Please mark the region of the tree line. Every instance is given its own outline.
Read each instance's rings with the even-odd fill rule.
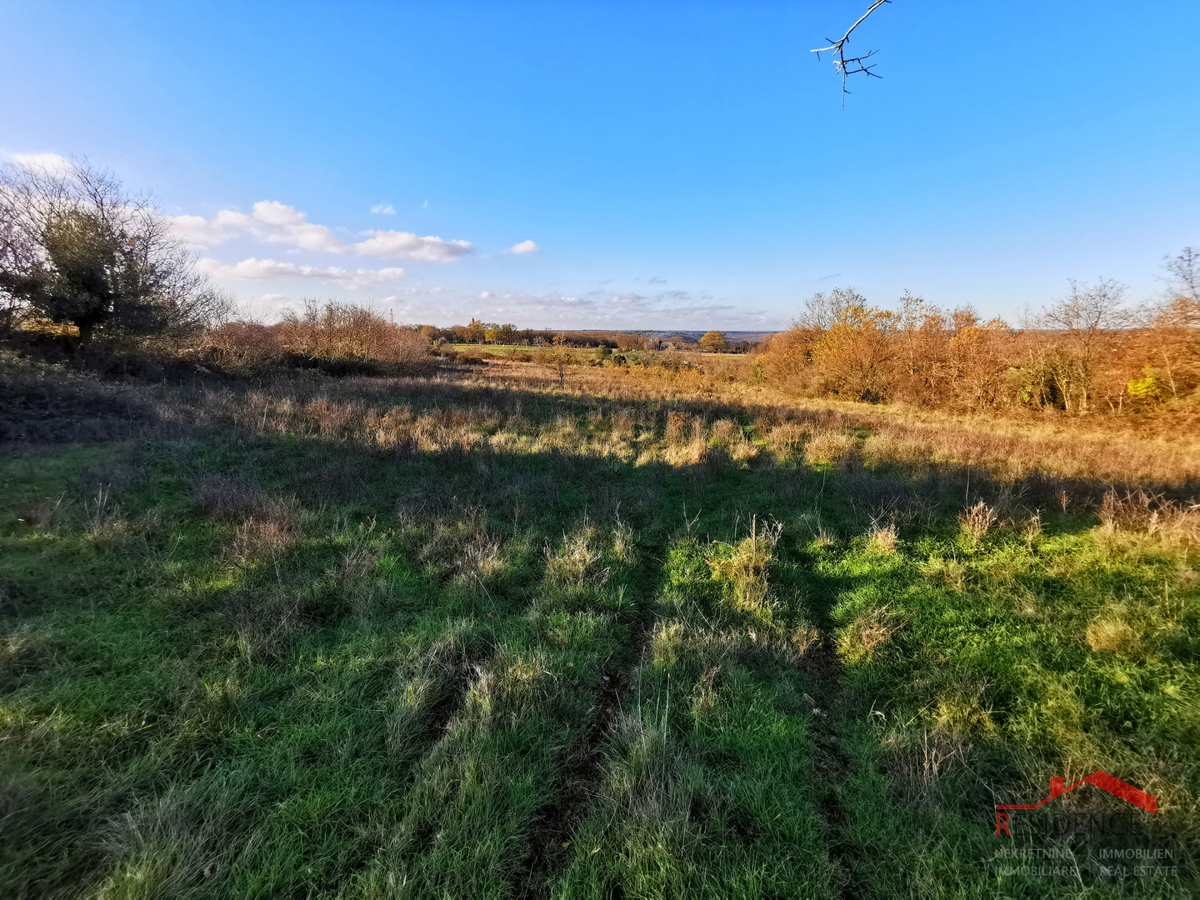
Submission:
[[[1016,328],[998,317],[984,322],[971,307],[945,310],[907,293],[892,310],[873,305],[853,289],[843,288],[811,296],[792,328],[769,339],[757,361],[758,377],[794,395],[969,409],[1027,406],[1080,414],[1196,399],[1200,385],[1200,252],[1187,248],[1166,263],[1167,289],[1161,301],[1133,307],[1125,303],[1126,287],[1114,281],[1073,282],[1067,295]]]
[[[604,348],[620,351],[657,351],[690,348],[696,346],[707,352],[749,353],[756,347],[752,342],[728,340],[723,332],[709,331],[695,343],[680,335],[669,337],[658,337],[629,332],[560,330],[521,328],[515,325],[491,323],[472,318],[468,324],[443,327],[432,325],[418,326],[432,343],[511,345],[529,347],[564,347],[572,349]]]

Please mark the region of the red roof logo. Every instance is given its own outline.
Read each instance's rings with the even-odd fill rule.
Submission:
[[[1069,785],[1065,785],[1064,777],[1050,777],[1050,791],[1049,796],[1034,804],[1003,804],[994,806],[998,810],[1027,810],[1036,809],[1076,788],[1085,783],[1094,785],[1119,798],[1152,814],[1157,814],[1157,801],[1155,797],[1103,771],[1098,771]],[[1008,826],[1009,814],[996,812],[996,835],[1000,835],[1002,831],[1011,836]]]

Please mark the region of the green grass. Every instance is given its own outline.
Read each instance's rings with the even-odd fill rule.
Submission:
[[[0,463],[0,895],[16,897],[860,897],[1186,896],[1197,887],[1200,587],[1191,550],[1142,529],[1100,527],[1081,484],[1077,504],[1010,503],[993,525],[972,535],[957,519],[979,497],[1000,506],[1007,493],[977,472],[864,469],[852,454],[806,462],[804,437],[777,442],[729,413],[613,401],[387,381],[363,387],[366,412],[242,392],[175,398],[179,425],[141,441],[12,454]],[[1130,836],[1053,836],[1047,815],[1016,813],[1012,839],[993,834],[994,804],[1041,800],[1052,775],[1074,780],[1101,768],[1158,796],[1160,814],[1131,820]],[[1105,848],[1169,849],[1177,875],[1105,876]],[[1006,874],[999,846],[1069,853],[1071,876]],[[1072,813],[1125,813],[1093,787],[1059,800]]]

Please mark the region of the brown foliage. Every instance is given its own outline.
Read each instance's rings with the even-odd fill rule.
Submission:
[[[289,315],[279,327],[284,344],[291,352],[332,359],[352,357],[390,363],[424,362],[429,356],[429,343],[419,329],[400,326],[382,317],[373,308],[333,302],[322,304],[306,300],[302,313]]]
[[[431,356],[429,335],[418,328],[399,325],[385,318],[372,308],[343,303],[306,301],[300,313],[289,313],[281,324],[267,325],[252,321],[229,322],[209,334],[209,345],[219,352],[222,363],[237,367],[258,367],[275,361],[288,353],[329,360],[368,360],[386,364],[417,365],[428,362]]]
[[[1163,307],[1147,327],[1132,328],[1136,315],[1122,306],[1124,287],[1104,280],[1093,285],[1073,283],[1071,293],[1035,320],[1036,329],[1020,332],[998,318],[982,323],[971,308],[943,311],[907,294],[895,312],[875,308],[850,290],[817,296],[794,328],[773,337],[757,361],[757,371],[767,384],[790,394],[978,411],[1005,408],[1057,409],[1076,414],[1144,409],[1165,402],[1195,399],[1200,391],[1200,302],[1185,296]]]

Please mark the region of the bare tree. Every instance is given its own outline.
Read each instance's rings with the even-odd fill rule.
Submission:
[[[872,71],[876,65],[866,63],[877,52],[873,50],[859,56],[847,55],[847,46],[853,32],[873,13],[880,7],[892,0],[874,0],[864,14],[854,22],[841,38],[835,40],[830,38],[828,46],[809,51],[818,54],[830,51],[834,57],[834,67],[841,74],[843,95],[849,93],[846,86],[848,76],[863,73],[869,77],[882,77]]]
[[[1039,324],[1044,328],[1065,333],[1076,346],[1091,347],[1104,332],[1115,331],[1130,326],[1132,313],[1125,307],[1126,285],[1111,279],[1099,279],[1093,284],[1070,280],[1071,292],[1062,300],[1042,313]]]
[[[169,225],[148,196],[130,196],[110,173],[93,168],[84,160],[63,171],[13,165],[0,169],[0,306],[10,327],[26,314],[76,328],[80,346],[87,346],[98,332],[114,338],[139,339],[151,336],[178,338],[214,324],[227,314],[231,304],[196,268],[194,259],[170,232]]]
[[[804,308],[793,322],[793,327],[826,330],[836,322],[841,311],[851,307],[866,307],[867,299],[852,288],[835,288],[828,293],[822,292],[815,293],[805,301]]]
[[[1192,303],[1200,303],[1200,251],[1186,246],[1177,256],[1164,258],[1164,266],[1168,276],[1162,280],[1166,281],[1165,298],[1168,303],[1181,298],[1192,301]]]
[[[1112,279],[1098,279],[1093,285],[1072,280],[1070,294],[1036,318],[1035,323],[1044,330],[1058,334],[1060,340],[1043,348],[1038,365],[1053,382],[1065,409],[1086,413],[1090,405],[1092,383],[1101,354],[1116,331],[1130,327],[1135,321],[1134,313],[1125,307],[1126,286]]]
[[[1200,252],[1189,246],[1176,256],[1165,260],[1164,267],[1167,272],[1163,301],[1155,310],[1151,324],[1155,331],[1154,346],[1166,385],[1173,397],[1180,397],[1195,390],[1200,383]]]

